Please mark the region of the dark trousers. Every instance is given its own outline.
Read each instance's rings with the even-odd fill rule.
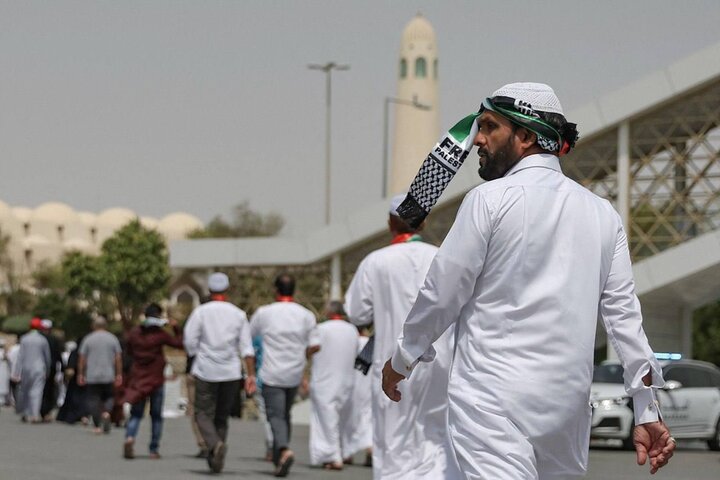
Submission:
[[[112,410],[114,402],[113,391],[113,383],[109,383],[105,384],[87,384],[86,396],[88,411],[92,416],[93,422],[96,427],[101,426],[101,418],[103,413],[108,413]]]
[[[45,383],[40,413],[41,417],[45,417],[51,413],[51,411],[57,407],[57,389],[55,379],[55,371],[51,370]]]
[[[265,404],[267,419],[270,424],[273,435],[273,462],[277,465],[279,461],[282,451],[288,448],[291,435],[291,409],[299,387],[275,387],[264,383],[262,389],[262,394]]]
[[[226,442],[228,426],[228,418],[235,400],[239,393],[240,380],[221,382],[208,382],[195,378],[195,417],[201,434],[208,448],[213,449],[218,441]]]

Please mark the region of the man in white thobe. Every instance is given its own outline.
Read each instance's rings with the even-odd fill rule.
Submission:
[[[6,341],[0,337],[0,407],[5,406],[10,404],[10,364],[7,358],[6,345]]]
[[[634,438],[641,465],[649,454],[652,474],[672,457],[675,444],[658,415],[654,388],[663,386],[661,371],[643,331],[639,302],[636,298],[627,241],[620,218],[610,204],[563,175],[558,158],[573,146],[577,136],[574,124],[567,123],[555,93],[546,84],[508,84],[483,102],[475,144],[479,147],[481,176],[488,181],[468,193],[430,269],[392,357],[383,370],[383,389],[392,400],[406,402],[396,387],[403,376],[412,380],[420,366],[433,358],[432,342],[450,325],[456,325],[457,340],[449,388],[449,431],[460,467],[466,479],[567,479],[586,474],[591,414],[589,402],[596,320],[600,317],[624,367],[626,390],[633,400],[636,424]]]
[[[229,278],[224,273],[216,272],[208,276],[208,287],[211,296],[210,301],[199,306],[192,312],[184,327],[184,344],[187,354],[194,359],[191,372],[195,380],[195,416],[199,430],[208,449],[207,463],[212,472],[219,473],[223,470],[227,447],[228,421],[232,408],[238,397],[242,375],[241,357],[248,375],[245,380],[245,390],[248,395],[252,395],[256,388],[254,352],[246,313],[227,300],[227,292],[230,287]]]
[[[317,334],[317,322],[314,313],[294,301],[295,283],[294,276],[282,273],[275,278],[276,302],[259,307],[252,316],[250,324],[252,337],[261,337],[263,352],[263,382],[262,393],[267,419],[271,427],[273,438],[273,462],[276,468],[274,473],[276,477],[286,477],[294,461],[294,452],[290,449],[291,431],[291,410],[302,379],[306,360],[319,346]]]
[[[354,382],[350,408],[351,414],[350,424],[348,428],[349,436],[343,443],[343,457],[346,463],[352,463],[352,456],[361,451],[365,451],[365,466],[372,466],[372,448],[373,444],[372,431],[372,388],[371,377],[356,369],[354,373]],[[357,350],[357,355],[361,352],[369,340],[367,328],[360,328],[360,333]]]
[[[373,477],[377,480],[415,480],[443,478],[456,468],[447,440],[446,418],[447,414],[447,385],[451,356],[452,332],[448,331],[434,343],[438,353],[436,363],[421,365],[411,381],[400,387],[408,401],[398,404],[387,399],[381,391],[380,376],[383,363],[393,352],[404,321],[414,302],[438,248],[421,241],[419,235],[399,218],[396,211],[405,196],[400,194],[392,199],[388,224],[393,237],[392,244],[370,254],[360,263],[346,294],[346,311],[351,321],[357,325],[374,324],[375,340],[372,366],[369,373],[372,382],[373,428]]]
[[[317,326],[320,348],[312,357],[312,363],[310,385],[311,412],[309,441],[310,461],[311,465],[321,465],[330,470],[341,470],[343,466],[343,446],[351,437],[350,429],[352,425],[351,405],[355,375],[354,365],[357,349],[359,335],[356,327],[346,321],[341,301],[330,301],[327,310],[327,320]]]
[[[40,413],[45,383],[50,369],[51,355],[48,341],[39,331],[41,326],[39,317],[31,320],[31,331],[22,336],[19,343],[20,347],[17,360],[13,366],[12,376],[15,381],[19,381],[18,396],[18,402],[21,407],[19,411],[24,421],[28,421],[39,424],[42,420]]]

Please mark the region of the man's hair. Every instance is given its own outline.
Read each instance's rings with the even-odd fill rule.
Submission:
[[[144,313],[145,317],[153,317],[157,318],[161,317],[163,311],[162,307],[158,304],[154,302],[153,302],[146,307]]]
[[[328,316],[337,315],[345,317],[346,315],[342,302],[337,300],[329,301],[326,307],[326,313]]]
[[[414,229],[398,216],[390,214],[389,217],[389,228],[397,234],[416,233],[422,230],[425,224],[421,224],[418,228]]]
[[[277,276],[274,283],[277,293],[283,296],[293,296],[295,289],[295,280],[293,276],[286,273],[284,273]]]
[[[105,316],[101,315],[97,315],[93,317],[92,322],[92,328],[95,329],[106,329],[107,327],[107,320]]]

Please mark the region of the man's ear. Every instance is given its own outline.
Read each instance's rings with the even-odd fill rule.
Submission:
[[[533,132],[525,128],[517,128],[517,135],[522,147],[529,148],[536,143],[537,139],[537,135]]]

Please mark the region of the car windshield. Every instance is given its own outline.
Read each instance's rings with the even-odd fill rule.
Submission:
[[[613,383],[622,384],[624,383],[623,376],[623,369],[621,365],[613,364],[606,365],[599,365],[594,368],[593,377],[593,383]]]

